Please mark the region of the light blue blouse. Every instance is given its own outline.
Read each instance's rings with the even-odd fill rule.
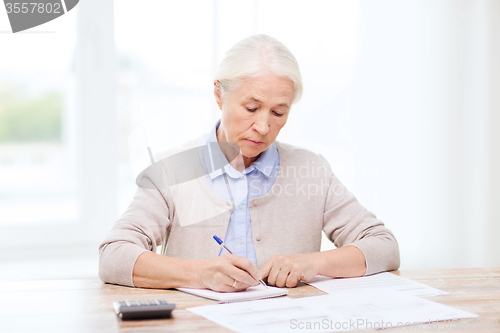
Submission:
[[[274,143],[267,149],[261,153],[257,161],[241,172],[233,168],[228,162],[224,167],[224,171],[218,169],[210,173],[205,176],[208,183],[212,189],[218,196],[235,204],[234,208],[232,212],[224,242],[226,245],[234,254],[245,257],[257,264],[256,256],[252,238],[251,221],[248,202],[251,199],[265,195],[272,187],[277,177],[279,169],[279,153]],[[222,152],[218,144],[209,144],[217,142],[216,132],[220,124],[220,119],[209,133],[200,140],[200,145],[208,145],[209,149],[209,154],[211,161],[208,161],[201,155],[202,163],[206,164],[208,170],[213,170],[213,155],[221,156]],[[228,253],[223,249],[221,249],[219,256]],[[225,177],[229,183],[226,185]],[[216,148],[219,151],[211,151]]]

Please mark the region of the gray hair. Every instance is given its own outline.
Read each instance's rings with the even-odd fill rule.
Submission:
[[[303,89],[302,80],[298,64],[295,58],[288,48],[282,43],[274,38],[264,34],[260,34],[251,36],[240,41],[230,48],[223,59],[215,76],[215,81],[219,82],[223,96],[236,88],[239,80],[261,76],[269,72],[279,77],[283,77],[292,81],[294,85],[295,91],[294,103],[300,99]]]

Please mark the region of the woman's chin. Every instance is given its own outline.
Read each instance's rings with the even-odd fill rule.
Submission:
[[[245,157],[250,158],[254,158],[259,156],[259,154],[264,150],[260,149],[250,149],[246,148],[241,150],[241,154]]]

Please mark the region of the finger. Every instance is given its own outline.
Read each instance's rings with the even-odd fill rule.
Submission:
[[[223,292],[233,292],[240,291],[244,290],[248,288],[248,286],[239,282],[236,280],[232,280],[232,281],[231,285],[224,285],[224,287],[222,289]]]
[[[276,285],[276,283],[278,276],[280,272],[280,266],[278,266],[276,262],[275,262],[271,268],[268,277],[268,283],[272,285]]]
[[[223,286],[221,287],[221,291],[225,292],[229,292],[242,291],[247,289],[250,285],[241,282],[229,276],[226,277],[230,280],[224,279],[226,281]],[[231,283],[227,282],[227,281],[231,281]]]
[[[230,292],[235,291],[235,288],[232,286],[235,285],[235,279],[224,273],[220,272],[215,275],[215,277],[218,291],[225,292]]]
[[[276,284],[274,284],[278,287],[284,287],[286,286],[286,282],[289,276],[290,272],[286,267],[282,267],[280,270],[278,275],[276,279]]]
[[[289,288],[296,287],[298,283],[300,280],[299,274],[296,272],[291,271],[286,281],[285,286]]]
[[[256,286],[259,282],[251,275],[248,272],[238,266],[244,266],[246,260],[252,265],[254,264],[246,258],[230,254],[222,256],[218,266],[218,271],[228,276],[232,279],[228,284],[231,285],[234,283],[234,279],[241,283],[239,289],[246,288],[250,286]]]
[[[237,280],[232,278],[232,277],[221,272],[219,272],[215,277],[217,280],[217,288],[213,290],[215,290],[221,292],[232,292],[245,290],[250,286]]]
[[[248,259],[240,256],[234,255],[227,255],[226,259],[230,262],[230,264],[238,270],[238,272],[233,270],[233,274],[237,274],[231,276],[241,282],[249,285],[250,286],[254,286],[258,284],[258,280],[259,274],[257,267]]]
[[[246,272],[255,280],[259,280],[260,275],[259,271],[253,262],[252,262],[248,259],[247,258],[235,255],[232,255],[231,258],[233,264],[237,267]]]
[[[230,287],[234,290],[232,291],[242,291],[247,289],[253,286],[237,281],[236,282],[233,286]]]
[[[259,271],[261,279],[265,279],[268,278],[270,271],[273,265],[273,263],[272,259],[270,259],[261,267]]]
[[[255,286],[259,284],[258,280],[255,279],[247,272],[235,266],[234,266],[228,269],[228,275],[239,283],[241,283],[241,289],[244,285],[247,287],[251,286]]]

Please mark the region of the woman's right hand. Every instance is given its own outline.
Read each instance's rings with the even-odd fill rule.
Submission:
[[[225,255],[205,260],[204,260],[199,272],[199,282],[202,287],[208,289],[221,292],[232,292],[245,290],[249,287],[259,285],[260,274],[256,266],[247,258],[231,254],[225,254]]]

